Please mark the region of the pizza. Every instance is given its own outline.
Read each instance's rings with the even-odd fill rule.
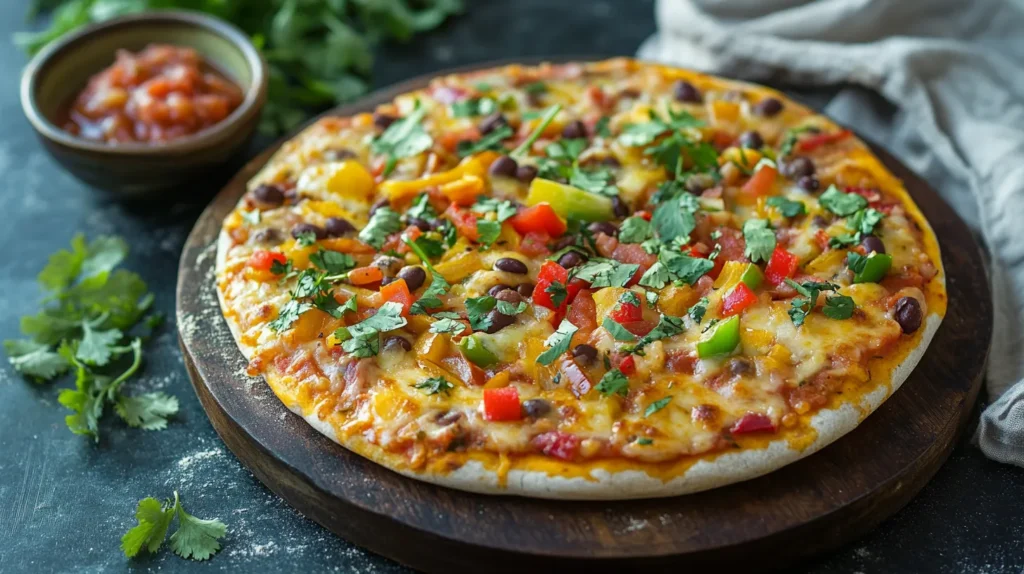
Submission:
[[[936,236],[901,184],[851,131],[765,87],[627,59],[600,62],[509,66],[440,77],[365,114],[320,118],[282,146],[254,178],[223,226],[217,245],[216,282],[223,313],[253,376],[262,376],[286,407],[347,449],[412,478],[475,492],[572,499],[618,499],[674,495],[707,489],[759,476],[811,454],[856,427],[904,382],[927,347],[947,308],[944,278]]]

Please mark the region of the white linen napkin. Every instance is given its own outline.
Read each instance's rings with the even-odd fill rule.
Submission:
[[[978,433],[979,447],[992,459],[1024,466],[1024,253],[1024,1],[1015,0],[657,0],[658,33],[640,47],[638,57],[755,81],[771,81],[803,86],[847,85],[824,108],[825,113],[886,147],[916,172],[924,176],[980,235],[991,254],[991,280],[995,301],[994,337],[987,373],[987,391],[993,403],[983,412]],[[893,105],[880,106],[879,95]]]

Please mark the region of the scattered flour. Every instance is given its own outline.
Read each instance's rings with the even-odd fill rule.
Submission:
[[[627,533],[639,531],[648,528],[650,525],[647,520],[642,520],[633,518],[629,518],[629,523],[623,531]]]

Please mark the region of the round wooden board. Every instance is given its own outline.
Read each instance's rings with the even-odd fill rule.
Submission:
[[[193,385],[215,429],[235,455],[269,488],[307,516],[346,539],[409,566],[433,572],[522,572],[524,568],[617,571],[627,568],[706,565],[719,567],[778,568],[855,539],[904,506],[938,470],[965,426],[980,387],[992,333],[992,302],[980,251],[968,227],[926,183],[882,149],[874,149],[890,169],[902,179],[939,236],[950,296],[947,315],[924,358],[901,388],[855,430],[815,455],[754,480],[688,496],[617,502],[566,502],[473,494],[435,486],[403,477],[356,455],[327,439],[285,408],[262,380],[245,376],[245,363],[221,315],[214,285],[215,240],[223,220],[244,192],[246,183],[278,148],[277,144],[249,163],[210,204],[193,228],[181,255],[177,292],[177,320],[181,345]],[[369,96],[359,102],[331,111],[338,116],[367,111],[398,94],[427,84],[424,76]]]

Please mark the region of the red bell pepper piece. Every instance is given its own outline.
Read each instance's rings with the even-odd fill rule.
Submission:
[[[780,247],[776,247],[765,269],[765,276],[769,283],[773,285],[778,285],[782,283],[784,279],[792,277],[795,273],[798,265],[798,260],[797,256]]]
[[[444,213],[453,224],[459,234],[472,241],[477,241],[479,237],[477,229],[477,215],[466,209],[461,209],[452,203]]]
[[[545,202],[530,207],[518,213],[509,220],[514,229],[523,236],[531,232],[543,232],[552,237],[562,236],[568,228],[565,221],[561,219],[551,206]]]
[[[632,215],[640,217],[649,222],[652,218],[652,213],[648,211],[644,210],[639,210]]]
[[[750,306],[757,301],[757,297],[749,287],[744,283],[740,282],[722,299],[722,306],[721,317],[727,317],[738,314]]]
[[[484,389],[483,394],[483,407],[485,420],[492,421],[504,421],[519,420],[521,417],[521,406],[518,392],[515,387],[503,387],[501,388],[494,388]]]
[[[568,277],[568,271],[557,263],[552,261],[545,261],[542,265],[538,274],[538,279],[532,296],[534,304],[540,305],[555,311],[564,310],[568,303],[569,296],[559,306],[555,306],[551,294],[546,291],[555,282],[566,284]]]
[[[636,304],[625,302],[619,302],[613,310],[608,315],[611,319],[618,323],[623,324],[631,322],[639,321],[643,319],[642,310],[640,306]]]
[[[581,440],[575,435],[558,431],[550,431],[536,436],[531,441],[534,447],[541,451],[545,455],[568,461],[575,459],[578,454]]]
[[[251,268],[264,271],[269,271],[275,261],[282,265],[287,262],[287,258],[283,253],[264,250],[256,250],[250,257],[247,263]]]
[[[403,307],[402,315],[407,317],[414,299],[404,279],[398,279],[390,283],[381,287],[380,291],[381,299],[381,303],[388,302],[395,302],[400,303]]]
[[[628,355],[620,362],[618,367],[621,372],[626,376],[630,376],[635,373],[636,369],[635,360],[633,355]]]
[[[759,196],[764,195],[770,192],[778,174],[777,169],[768,165],[764,165],[756,171],[746,183],[742,186],[741,191],[746,194],[754,196]]]
[[[837,142],[847,138],[851,135],[851,131],[847,130],[839,130],[841,131],[830,133],[820,134],[802,139],[798,142],[796,147],[799,152],[811,152],[819,147]]]
[[[776,432],[776,427],[768,416],[760,413],[756,413],[748,412],[735,423],[730,430],[733,435],[763,432]]]

